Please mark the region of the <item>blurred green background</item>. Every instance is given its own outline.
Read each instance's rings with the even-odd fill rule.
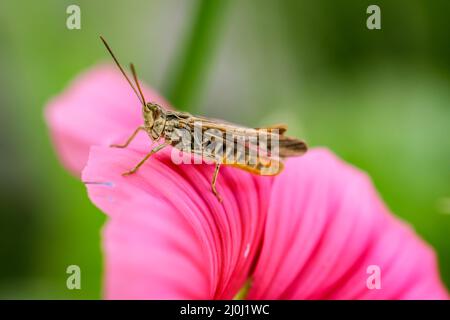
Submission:
[[[1,0],[0,5],[0,118],[1,173],[0,194],[0,298],[101,298],[102,260],[99,234],[106,217],[88,201],[84,185],[62,168],[51,145],[42,111],[49,98],[61,92],[71,79],[81,71],[101,61],[111,61],[97,37],[101,34],[107,38],[122,62],[134,61],[142,78],[165,95],[177,108],[254,126],[287,121],[292,135],[306,138],[311,146],[327,146],[344,159],[367,171],[390,208],[399,216],[408,221],[437,251],[443,280],[450,285],[450,33],[450,2],[446,0],[333,1],[264,0],[52,1]],[[382,30],[366,29],[366,9],[371,3],[381,6]],[[72,264],[81,266],[82,290],[66,289],[66,267]],[[81,7],[81,30],[68,30],[66,9],[72,3]]]

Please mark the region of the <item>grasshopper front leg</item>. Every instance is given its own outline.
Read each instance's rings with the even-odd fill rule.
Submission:
[[[164,142],[164,143],[157,146],[150,151],[134,168],[122,174],[123,176],[127,176],[135,173],[150,157],[152,155],[159,151],[165,147],[169,145],[169,143],[168,142]]]
[[[141,130],[145,130],[145,127],[143,126],[139,126],[127,140],[124,144],[120,145],[118,144],[114,144],[110,145],[110,147],[121,148],[126,148]]]

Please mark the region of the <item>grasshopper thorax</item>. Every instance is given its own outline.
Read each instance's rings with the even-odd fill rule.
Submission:
[[[165,121],[165,114],[161,106],[155,103],[147,102],[143,107],[143,115],[145,123],[145,127],[147,132],[152,139],[158,139],[162,134],[164,129]]]

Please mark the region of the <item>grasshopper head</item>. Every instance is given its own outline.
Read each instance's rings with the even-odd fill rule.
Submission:
[[[147,102],[143,107],[143,113],[145,121],[146,127],[151,128],[153,127],[155,120],[156,120],[161,116],[162,112],[162,108],[158,104],[150,102]]]

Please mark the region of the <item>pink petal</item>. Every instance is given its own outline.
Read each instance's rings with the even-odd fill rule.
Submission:
[[[448,296],[440,281],[433,251],[413,232],[401,222],[391,215],[380,200],[367,176],[356,169],[344,163],[324,149],[315,149],[302,158],[294,158],[287,161],[285,172],[276,178],[273,186],[267,218],[262,249],[254,274],[254,283],[248,298],[255,299],[431,299],[439,298],[446,299]],[[368,289],[366,282],[369,276],[366,272],[368,265],[378,265],[381,270],[381,289]]]
[[[64,93],[52,99],[46,109],[45,116],[61,160],[68,170],[79,176],[86,163],[91,145],[108,145],[112,143],[122,143],[139,125],[143,124],[141,112],[142,108],[139,101],[126,81],[114,65],[102,65],[91,69],[80,75],[69,87]],[[164,106],[168,106],[167,102],[154,92],[144,86],[143,91],[147,100],[159,103]]]
[[[94,203],[111,217],[104,234],[104,245],[106,256],[106,297],[119,298],[163,299],[167,298],[188,299],[232,298],[245,281],[261,240],[266,208],[270,190],[271,179],[260,180],[247,173],[223,167],[218,178],[218,189],[225,201],[221,205],[211,191],[210,183],[213,171],[213,165],[174,165],[170,158],[170,148],[165,149],[147,161],[135,175],[124,177],[120,174],[135,165],[151,147],[147,137],[139,137],[128,149],[117,149],[99,146],[92,148],[87,166],[83,173],[83,181],[87,182],[89,196]]]

